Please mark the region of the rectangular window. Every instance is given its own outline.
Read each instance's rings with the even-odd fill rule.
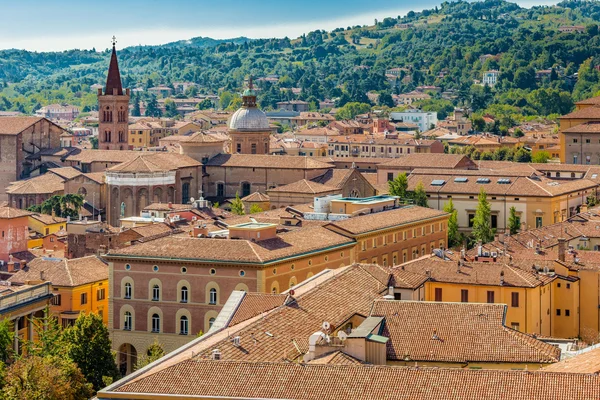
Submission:
[[[475,216],[475,214],[473,214],[469,213],[468,216],[468,225],[469,227],[473,227],[473,220]]]
[[[393,181],[394,179],[393,173],[387,173],[387,180],[389,181]]]
[[[98,290],[97,291],[97,299],[98,301],[106,299],[105,298],[105,289],[103,288]]]
[[[377,238],[373,238],[372,243],[372,247],[375,248],[377,247]]]
[[[570,311],[569,309],[565,309],[565,316],[569,317],[570,315]]]
[[[258,154],[256,153],[257,151],[257,147],[255,143],[251,144],[251,154]]]
[[[487,291],[487,303],[494,303],[495,297],[495,292],[493,291]]]
[[[80,300],[81,305],[83,305],[87,304],[87,293],[82,293],[80,297],[81,302]]]
[[[497,229],[498,225],[498,216],[496,215],[491,215],[491,226],[493,229]]]
[[[53,297],[50,304],[60,306],[61,304],[61,295],[59,294]]]
[[[435,301],[440,302],[442,301],[442,288],[435,288]]]
[[[556,309],[556,316],[561,316],[561,309]]]
[[[519,307],[519,293],[517,292],[512,292],[511,295],[511,306],[514,307]]]
[[[241,153],[241,147],[242,149],[241,143],[237,143],[236,145],[236,149],[237,153]]]
[[[518,331],[520,330],[520,324],[516,322],[512,322],[514,323],[511,323],[511,328]]]
[[[366,243],[367,242],[363,241],[361,243],[361,250],[364,251],[366,250]]]
[[[468,290],[466,289],[462,289],[461,292],[461,302],[467,303],[468,301]]]
[[[536,228],[541,228],[543,225],[543,218],[541,217],[536,217]]]

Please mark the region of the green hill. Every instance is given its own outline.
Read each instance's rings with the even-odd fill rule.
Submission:
[[[392,17],[379,21],[376,25],[341,28],[330,31],[314,31],[293,40],[286,38],[251,40],[244,38],[225,40],[198,38],[156,46],[130,47],[118,52],[125,87],[148,87],[180,81],[196,82],[204,93],[239,92],[246,76],[279,75],[279,83],[260,82],[259,104],[264,108],[274,107],[277,101],[298,98],[314,103],[325,98],[337,98],[340,106],[351,101],[368,102],[366,92],[379,92],[382,104],[389,104],[391,94],[409,91],[420,85],[433,85],[454,93],[455,97],[449,101],[436,97],[423,103],[423,108],[445,113],[457,105],[468,105],[478,112],[490,112],[503,118],[506,126],[514,116],[545,116],[570,111],[573,101],[596,94],[600,89],[600,75],[594,67],[600,65],[600,38],[597,22],[600,18],[600,1],[565,1],[556,6],[542,6],[526,9],[505,1],[489,0],[481,2],[446,2],[434,9],[410,13],[404,18]],[[0,110],[18,110],[30,112],[38,106],[52,102],[69,102],[92,110],[97,99],[88,86],[104,81],[109,53],[75,50],[58,53],[44,53],[10,50],[0,52]],[[489,69],[500,69],[500,81],[493,89],[474,84]],[[585,27],[585,32],[559,32],[562,25],[580,25]],[[402,67],[401,76],[396,80],[386,79],[385,70]],[[292,87],[303,88],[299,96],[285,89]],[[536,71],[551,70],[548,74],[536,77]],[[222,106],[226,106],[233,96],[227,94]],[[566,78],[579,72],[579,81]]]

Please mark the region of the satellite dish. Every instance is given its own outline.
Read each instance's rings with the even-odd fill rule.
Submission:
[[[325,321],[324,321],[322,325],[322,328],[325,330],[329,330],[331,325],[330,324],[329,322]]]
[[[345,341],[347,339],[348,335],[343,331],[339,331],[337,335],[338,339],[342,340],[340,341]]]

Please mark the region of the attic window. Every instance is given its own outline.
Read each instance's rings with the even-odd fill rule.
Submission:
[[[457,183],[464,183],[468,182],[468,178],[464,177],[458,177],[454,179],[454,182]]]
[[[557,182],[550,182],[546,185],[551,186],[557,186],[560,184]]]
[[[443,186],[445,184],[445,180],[433,180],[431,183],[432,186]]]
[[[486,184],[490,183],[490,179],[488,178],[478,178],[476,182],[479,184]]]
[[[500,184],[510,184],[511,182],[512,181],[508,178],[502,178],[498,179],[497,183]]]

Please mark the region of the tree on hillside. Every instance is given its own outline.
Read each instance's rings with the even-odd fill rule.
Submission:
[[[419,181],[416,186],[412,196],[414,200],[415,205],[423,207],[428,207],[427,195],[424,188],[422,181]]]
[[[364,114],[370,112],[371,108],[370,104],[364,103],[354,102],[350,102],[339,108],[336,114],[336,118],[339,120],[345,120],[354,119],[357,115]]]
[[[520,223],[520,218],[517,214],[516,207],[512,206],[509,211],[509,219],[508,223],[509,231],[511,235],[518,233],[521,224]]]
[[[493,240],[494,236],[494,231],[491,227],[491,206],[487,199],[487,195],[483,187],[482,187],[478,196],[478,204],[473,222],[472,233],[474,238],[484,244]]]
[[[239,196],[239,193],[236,192],[236,197],[231,202],[231,212],[237,215],[244,215],[245,213],[245,209],[244,205]]]
[[[136,98],[136,99],[134,102],[132,111],[131,115],[135,117],[137,117],[141,116],[140,101],[140,100]]]
[[[395,179],[388,181],[390,195],[400,197],[401,200],[407,200],[408,182],[406,173],[400,173]]]
[[[518,149],[514,155],[514,161],[517,162],[523,163],[527,163],[531,162],[531,152],[522,147]]]
[[[66,355],[76,363],[85,377],[93,386],[95,390],[99,390],[112,382],[119,375],[111,347],[111,342],[108,329],[103,323],[102,318],[98,314],[92,313],[87,314],[83,313],[77,319],[75,323],[72,327],[66,329],[63,334],[66,344]]]
[[[452,198],[450,198],[448,203],[446,203],[443,210],[450,214],[448,221],[448,230],[447,228],[448,236],[448,247],[451,247],[460,244],[459,241],[458,230],[457,211],[454,206]]]
[[[92,397],[94,392],[92,385],[88,383],[80,370],[72,361],[65,357],[32,355],[20,358],[6,370],[5,383],[1,392],[2,398],[11,399],[53,400],[74,399],[86,399]]]
[[[164,115],[169,118],[173,118],[178,116],[179,115],[176,104],[173,100],[169,99],[168,98],[165,102],[165,111]]]

